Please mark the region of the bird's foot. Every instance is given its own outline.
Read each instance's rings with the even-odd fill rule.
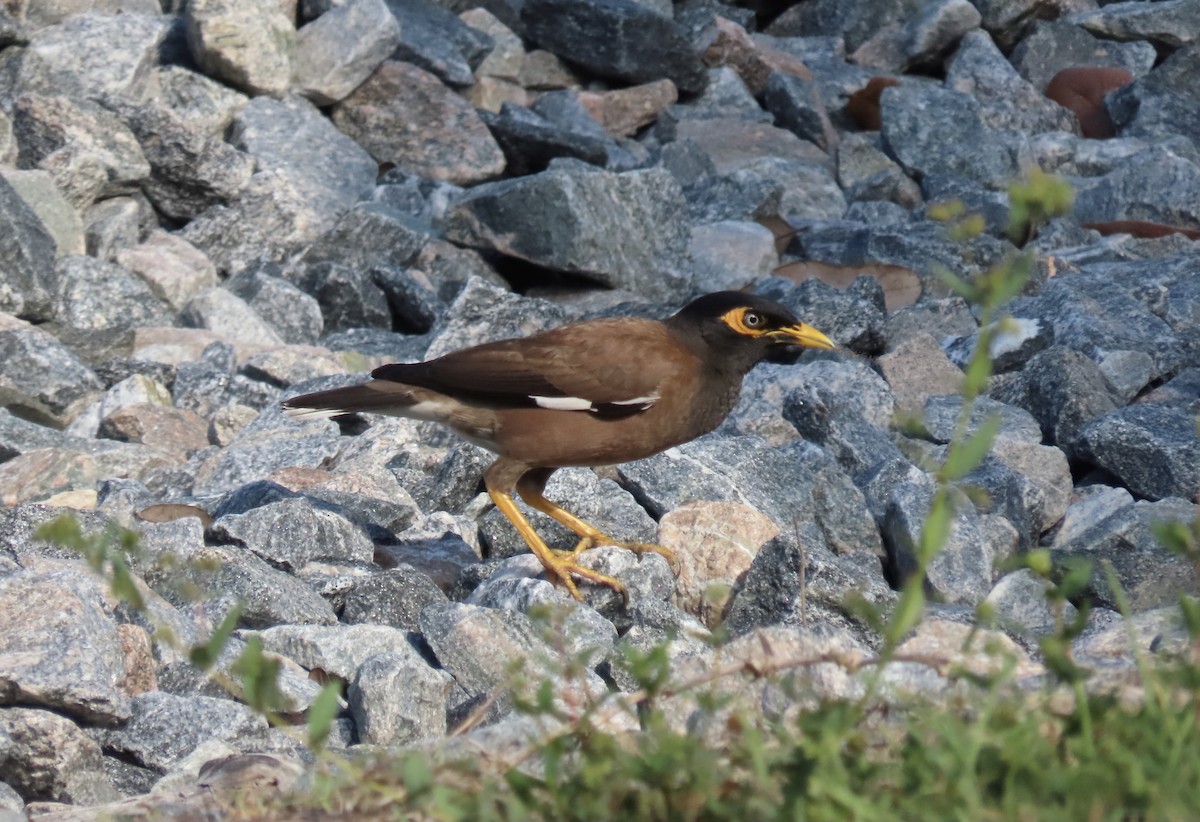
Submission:
[[[622,548],[633,552],[640,558],[647,553],[656,553],[664,557],[673,571],[678,575],[679,569],[675,553],[671,550],[657,544],[632,541],[622,541],[611,538],[601,533],[594,536],[583,536],[571,550],[554,550],[554,554],[573,556],[579,556],[584,552],[593,548],[603,546],[612,546]]]
[[[624,583],[612,576],[594,570],[583,565],[579,561],[582,551],[578,546],[573,550],[558,550],[550,549],[550,556],[540,558],[552,581],[557,578],[574,598],[581,601],[583,600],[573,577],[576,577],[609,587],[618,593],[628,602],[628,591]]]

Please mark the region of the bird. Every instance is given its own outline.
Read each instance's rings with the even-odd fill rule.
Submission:
[[[698,296],[665,320],[634,317],[602,318],[572,323],[529,336],[474,345],[424,362],[387,364],[374,369],[366,383],[300,395],[282,401],[284,413],[296,417],[327,417],[362,412],[436,421],[497,456],[482,476],[487,493],[541,562],[548,578],[582,601],[576,578],[628,593],[621,581],[579,563],[582,552],[597,545],[617,545],[641,554],[652,551],[673,560],[670,550],[648,543],[618,541],[543,496],[546,483],[557,469],[570,466],[606,466],[643,459],[714,430],[737,403],[744,376],[769,354],[784,347],[837,348],[826,335],[799,320],[788,308],[770,299],[734,290]],[[514,502],[513,494],[574,532],[580,538],[572,550],[554,550],[547,545]]]

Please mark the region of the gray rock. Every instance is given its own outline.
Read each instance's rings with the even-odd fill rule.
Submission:
[[[0,577],[0,610],[9,629],[0,639],[0,701],[45,707],[91,723],[112,724],[130,717],[130,699],[116,687],[126,673],[122,643],[115,620],[108,611],[105,591],[80,562],[78,567],[46,572],[29,572]]]
[[[163,103],[179,116],[211,136],[220,138],[231,123],[235,114],[248,102],[248,98],[239,92],[198,72],[179,65],[166,65],[158,68],[155,73],[155,78],[160,89]]]
[[[1200,6],[1190,0],[1168,0],[1150,7],[1136,2],[1125,2],[1110,4],[1099,9],[1075,12],[1066,16],[1066,21],[1082,27],[1092,33],[1107,39],[1122,40],[1148,40],[1156,44],[1169,47],[1178,47],[1195,41],[1200,35]]]
[[[417,631],[419,614],[428,605],[447,602],[446,596],[428,575],[407,564],[402,563],[391,569],[356,579],[344,596],[341,620],[349,624],[380,624],[411,631]]]
[[[1139,153],[1076,193],[1074,218],[1082,223],[1094,223],[1118,220],[1139,220],[1189,228],[1200,227],[1200,208],[1196,207],[1200,193],[1200,170],[1194,158],[1180,156],[1168,148],[1162,147]]]
[[[201,0],[188,4],[185,19],[188,47],[192,57],[205,73],[251,95],[279,94],[286,90],[290,81],[296,32],[282,8],[261,0],[244,3],[227,0]]]
[[[303,498],[290,498],[255,508],[245,513],[226,516],[215,520],[210,531],[219,541],[236,541],[272,565],[294,573],[313,562],[354,563],[370,563],[374,552],[373,545],[360,528],[331,506],[316,505]]]
[[[828,150],[833,147],[836,139],[817,84],[813,81],[793,75],[775,72],[768,79],[764,100],[765,107],[774,115],[776,123],[800,137]]]
[[[559,642],[569,657],[593,668],[612,651],[617,634],[613,624],[591,608],[574,600],[564,589],[545,580],[509,574],[503,567],[481,583],[466,600],[467,604],[521,613],[533,619],[547,619],[554,626]],[[526,560],[523,565],[532,565]]]
[[[24,816],[24,809],[25,805],[24,801],[18,793],[6,782],[0,782],[0,810],[14,815],[13,822],[17,822],[20,816]]]
[[[369,745],[400,745],[440,738],[446,734],[447,693],[453,681],[449,675],[412,656],[389,653],[381,653],[370,657],[358,668],[348,690],[347,697],[360,742]]]
[[[62,432],[51,427],[30,422],[13,414],[8,409],[0,409],[0,462],[6,461],[20,454],[34,449],[60,446],[64,444],[65,437]]]
[[[766,29],[767,33],[779,37],[818,36],[836,36],[844,41],[846,50],[853,52],[874,34],[888,25],[906,20],[920,9],[923,4],[920,0],[882,0],[863,5],[839,3],[835,0],[817,0],[795,6],[780,16]]]
[[[849,202],[874,201],[885,201],[895,203],[906,208],[914,207],[923,201],[921,188],[886,154],[877,145],[878,141],[862,134],[848,132],[840,141],[837,154],[838,165],[837,172],[838,180]]]
[[[1180,408],[1194,413],[1200,410],[1200,368],[1186,368],[1169,381],[1150,392],[1143,398],[1145,402]]]
[[[37,216],[46,230],[54,240],[59,256],[84,252],[83,224],[78,212],[66,199],[60,189],[56,186],[50,173],[39,169],[24,170],[10,167],[0,170],[0,174]],[[14,156],[9,159],[15,164],[16,160]]]
[[[852,443],[859,441],[864,445],[881,436],[891,423],[895,410],[895,399],[886,381],[862,362],[818,359],[801,366],[805,380],[803,387],[785,396],[783,408],[784,415],[804,436],[822,444],[845,465],[855,465],[854,472],[867,468],[873,458],[858,459],[852,456],[857,449]]]
[[[756,278],[770,274],[779,265],[779,256],[776,250],[774,234],[762,225],[751,220],[725,220],[693,226],[688,252],[693,260],[693,287],[699,292],[740,289]]]
[[[994,442],[1010,441],[1039,444],[1044,436],[1037,420],[1025,409],[1002,403],[984,396],[977,398],[964,433],[966,437],[974,436],[984,421],[994,416],[1000,417],[1000,424]],[[931,397],[924,405],[922,422],[931,439],[939,443],[948,443],[956,437],[956,427],[964,402],[960,395]]]
[[[384,294],[391,312],[392,328],[407,334],[426,334],[432,330],[436,322],[446,308],[433,284],[424,272],[383,265],[373,268],[370,272],[375,283]]]
[[[13,127],[19,150],[18,163],[25,168],[40,168],[50,173],[56,184],[75,207],[82,210],[98,199],[130,193],[150,175],[150,167],[133,133],[114,115],[95,103],[58,96],[27,94],[16,99],[13,111]]]
[[[133,714],[122,727],[93,733],[104,747],[160,773],[168,772],[204,743],[219,741],[234,745],[254,747],[263,743],[267,728],[266,719],[247,706],[230,700],[199,696],[180,696],[159,692],[150,692],[133,697]]]
[[[287,270],[285,276],[311,294],[315,287],[304,267],[322,263],[332,263],[359,271],[379,266],[404,267],[410,264],[429,240],[429,232],[404,215],[394,211],[384,204],[372,202],[358,204],[339,217],[335,225],[305,251],[301,265]]]
[[[1095,37],[1079,26],[1062,20],[1036,20],[1031,32],[1021,39],[1012,51],[1011,60],[1017,71],[1037,89],[1043,90],[1056,73],[1063,69],[1078,66],[1111,66],[1127,68],[1136,78],[1148,72],[1156,61],[1157,54],[1152,44],[1143,41],[1119,42]]]
[[[140,210],[138,201],[131,197],[115,197],[97,202],[88,208],[84,215],[86,252],[91,256],[107,261],[114,261],[120,251],[138,245]]]
[[[320,338],[324,325],[320,306],[316,299],[286,280],[262,271],[248,271],[227,281],[226,287],[245,302],[256,315],[273,330],[285,344],[313,344]]]
[[[384,0],[354,0],[330,9],[297,31],[294,56],[293,87],[318,105],[329,105],[346,97],[357,87],[394,51],[401,41],[401,27]]]
[[[284,342],[269,325],[264,322],[246,302],[226,289],[217,287],[200,292],[187,301],[180,311],[179,318],[182,324],[189,327],[209,329],[223,339],[237,344],[251,346],[279,346]]]
[[[1103,374],[1093,361],[1076,351],[1056,345],[1049,348],[1034,357],[1014,382],[997,390],[993,395],[1001,401],[1027,409],[1041,425],[1044,438],[1067,452],[1069,456],[1075,454],[1080,433],[1090,420],[1116,408],[1115,397]]]
[[[539,47],[580,65],[600,76],[636,83],[668,78],[685,94],[695,94],[704,90],[706,83],[705,69],[694,49],[675,22],[629,0],[572,0],[562,3],[551,0],[530,0],[521,7],[521,22],[524,35]]]
[[[358,88],[334,107],[331,119],[341,131],[358,141],[378,163],[390,163],[407,172],[462,185],[470,185],[499,176],[505,167],[504,155],[479,116],[466,100],[456,94],[433,75],[412,64],[390,60],[385,62]]]
[[[973,505],[960,493],[951,492],[948,500],[954,507],[947,541],[939,550],[927,569],[927,588],[938,601],[974,605],[983,600],[992,587],[994,567],[1016,549],[1017,533],[1011,526],[997,528],[998,519],[978,516]],[[935,494],[935,483],[930,475],[919,471],[908,474],[907,481],[894,486],[881,523],[882,537],[895,578],[902,581],[916,569],[918,549]]]
[[[975,31],[966,35],[947,68],[946,86],[951,89],[970,94],[980,103],[980,120],[988,128],[1025,134],[1060,131],[1074,133],[1078,127],[1078,120],[1071,112],[1043,96],[1040,88],[1036,88],[1019,75],[985,31]]]
[[[261,640],[265,650],[288,657],[309,670],[318,669],[349,681],[367,660],[379,654],[397,656],[429,666],[412,643],[412,638],[408,632],[390,626],[361,624],[353,625],[280,625],[257,632],[241,632],[243,640],[255,636]]]
[[[924,86],[901,86],[885,89],[881,97],[883,147],[910,175],[921,176],[931,173],[958,174],[988,185],[1000,185],[1018,174],[1015,138],[989,126],[981,102],[972,96],[958,91]]]
[[[173,219],[189,220],[214,205],[229,202],[247,186],[255,169],[255,159],[207,131],[202,124],[192,124],[180,113],[155,104],[137,104],[125,99],[109,97],[105,101],[106,107],[113,111],[138,139],[142,152],[150,166],[149,178],[142,182],[142,190],[158,210]]]
[[[648,297],[666,300],[676,298],[684,277],[688,230],[682,193],[669,173],[657,169],[622,173],[549,171],[528,177],[478,186],[448,210],[445,228],[448,239],[475,247],[487,248],[555,270],[580,274],[609,286],[623,288]],[[622,208],[614,209],[611,203],[620,201]]]
[[[1013,304],[1013,316],[1020,318],[1035,318],[1053,330],[1056,344],[1080,351],[1098,362],[1117,351],[1139,351],[1149,354],[1153,363],[1152,380],[1177,372],[1194,357],[1186,336],[1177,335],[1171,324],[1159,315],[1170,317],[1170,305],[1176,298],[1181,309],[1195,298],[1188,296],[1194,280],[1191,258],[1187,255],[1172,256],[1152,262],[1096,263],[1077,275],[1055,277],[1049,280],[1037,296]],[[1189,322],[1180,316],[1176,323],[1184,332]]]
[[[1048,347],[1053,341],[1053,328],[1037,320],[1006,318],[990,326],[991,336],[988,354],[992,361],[992,368],[997,374],[1022,368],[1034,355]],[[965,369],[977,352],[981,331],[975,331],[967,335],[946,339],[943,347],[948,358],[957,365]]]
[[[964,0],[937,0],[922,7],[919,12],[905,22],[903,30],[903,51],[908,66],[936,64],[967,35],[979,26],[982,20],[980,13],[974,5]],[[961,48],[955,59],[956,64],[962,57]]]
[[[1019,635],[1041,635],[1055,633],[1075,618],[1077,609],[1069,602],[1062,602],[1058,609],[1051,605],[1046,596],[1049,584],[1030,569],[1019,569],[1001,577],[986,598],[986,603],[994,608],[996,616],[1001,625],[1015,631]]]
[[[104,769],[103,758],[99,745],[69,720],[53,712],[28,708],[17,707],[0,710],[0,764],[7,783],[16,788],[27,801],[40,801],[74,803],[85,805],[115,800],[118,795]],[[22,811],[20,818],[26,818]]]
[[[432,605],[423,611],[420,618],[421,631],[440,663],[471,698],[485,697],[495,691],[516,688],[527,696],[534,694],[543,679],[554,679],[553,671],[561,665],[560,655],[546,639],[553,632],[549,625],[542,629],[524,614],[458,603],[449,603],[444,605]],[[589,672],[572,686],[590,691],[603,687],[598,677]]]
[[[832,221],[800,226],[789,253],[799,253],[806,259],[850,267],[863,267],[878,264],[897,266],[911,270],[918,276],[923,296],[948,296],[949,288],[928,270],[932,260],[961,276],[971,276],[985,266],[1000,260],[1012,246],[987,235],[982,235],[964,244],[948,240],[943,228],[927,222],[876,225],[846,221]]]
[[[869,643],[876,641],[873,633],[847,601],[852,593],[884,615],[894,604],[896,596],[884,579],[881,565],[858,554],[841,555],[832,553],[816,539],[808,526],[802,526],[790,534],[781,534],[760,549],[740,585],[736,586],[722,627],[734,635],[744,635],[758,628],[776,625],[800,627],[817,636],[827,636],[835,632],[845,631]]]
[[[400,26],[401,41],[395,55],[397,59],[413,64],[436,75],[444,82],[458,87],[469,86],[474,83],[473,69],[478,66],[492,48],[492,40],[488,35],[467,25],[447,9],[429,0],[387,0],[387,5]]]
[[[143,280],[120,266],[82,255],[74,255],[58,261],[56,278],[59,284],[55,307],[56,323],[61,327],[84,333],[129,331],[139,326],[170,325],[170,311],[168,306],[154,295]]]
[[[684,186],[684,195],[687,202],[688,216],[693,224],[702,224],[731,219],[741,220],[780,215],[784,186],[779,181],[768,178],[756,170],[738,169],[725,174],[712,173],[699,175],[694,181]]]
[[[236,117],[228,139],[231,144],[253,156],[258,172],[269,170],[282,174],[290,184],[320,201],[325,210],[338,214],[372,193],[378,166],[361,146],[337,129],[312,104],[296,99],[281,101],[257,96]]]
[[[259,416],[263,424],[253,423],[242,430],[228,447],[206,459],[196,472],[196,492],[201,494],[226,492],[244,483],[262,478],[277,469],[291,466],[318,467],[325,464],[337,455],[341,447],[335,425],[327,421],[299,422],[285,417],[273,407]],[[273,434],[263,435],[263,429],[270,429]]]
[[[1094,563],[1089,593],[1098,606],[1116,609],[1119,602],[1109,586],[1103,563],[1111,564],[1134,612],[1177,604],[1179,594],[1194,592],[1200,581],[1193,566],[1185,558],[1167,551],[1154,535],[1152,528],[1157,523],[1177,522],[1190,523],[1196,518],[1196,505],[1177,498],[1167,498],[1156,502],[1134,501],[1126,490],[1099,486],[1071,505],[1051,544],[1051,551],[1056,567],[1062,568],[1072,561],[1087,560]]]
[[[1184,409],[1140,404],[1121,408],[1093,419],[1079,433],[1077,452],[1079,457],[1110,472],[1137,496],[1152,499],[1171,497],[1194,499],[1200,494],[1200,436],[1197,432],[1195,415]]]
[[[0,288],[0,309],[32,321],[43,321],[51,318],[53,313],[53,296],[58,286],[54,261],[56,253],[55,241],[35,212],[6,179],[0,179],[0,225],[4,225],[0,237],[0,264],[6,274]]]
[[[1168,135],[1179,135],[1191,139],[1195,133],[1193,129],[1200,121],[1200,98],[1190,81],[1200,60],[1200,48],[1194,45],[1179,49],[1160,65],[1131,84],[1114,92],[1106,100],[1106,105],[1122,136],[1141,137],[1151,140],[1160,140]]]
[[[504,103],[499,114],[481,111],[480,116],[505,154],[507,174],[518,176],[544,171],[553,158],[572,157],[600,167],[609,163],[610,152],[617,149],[616,143],[605,134],[586,133],[555,123],[534,111],[512,103]],[[592,124],[599,128],[599,124],[593,120]]]
[[[1041,535],[1058,522],[1066,511],[1072,489],[1071,474],[1065,455],[1059,449],[1030,442],[1004,440],[996,443],[993,453],[962,478],[962,485],[986,491],[986,499],[976,504],[981,512],[1002,515],[1016,530],[1022,550],[1037,545]]]
[[[43,330],[33,327],[0,330],[0,360],[6,364],[0,372],[0,394],[6,407],[19,411],[24,416],[46,423],[61,423],[68,420],[87,403],[89,397],[103,389],[102,381],[76,355]]]
[[[192,608],[198,599],[207,618],[217,625],[236,604],[244,608],[238,625],[250,628],[263,628],[275,625],[335,624],[337,619],[331,606],[305,583],[282,571],[273,568],[246,550],[238,547],[207,547],[203,543],[198,521],[187,537],[170,546],[172,557],[166,562],[158,562],[144,569],[143,575],[148,585],[168,601],[180,608]]]
[[[170,30],[170,19],[158,14],[119,13],[115,14],[84,13],[72,15],[57,25],[41,28],[32,35],[26,55],[26,70],[36,74],[36,85],[77,99],[109,93],[137,95],[150,89],[152,68],[158,63],[160,50]],[[106,43],[106,49],[95,50],[94,43]]]

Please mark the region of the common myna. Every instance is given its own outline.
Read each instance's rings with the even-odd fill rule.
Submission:
[[[701,296],[664,321],[636,318],[599,319],[571,324],[529,337],[477,345],[422,363],[385,365],[374,370],[366,384],[302,395],[284,401],[283,406],[292,416],[323,416],[367,412],[437,421],[499,456],[483,475],[488,493],[544,565],[552,580],[556,578],[578,599],[574,576],[625,591],[619,580],[578,564],[579,553],[597,544],[610,544],[671,555],[656,545],[618,542],[542,496],[548,478],[559,467],[611,465],[644,458],[712,431],[734,407],[745,373],[778,346],[835,347],[825,335],[800,321],[783,305],[757,296],[729,291]],[[513,492],[581,537],[571,551],[550,550],[514,503]]]

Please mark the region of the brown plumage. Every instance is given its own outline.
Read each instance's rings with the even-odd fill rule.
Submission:
[[[621,582],[577,564],[580,551],[600,543],[668,553],[657,546],[616,542],[542,496],[546,481],[558,467],[607,465],[643,458],[700,436],[718,426],[736,403],[743,376],[772,349],[781,345],[834,348],[826,336],[797,320],[786,308],[769,300],[736,292],[721,292],[696,299],[666,321],[633,318],[603,319],[572,324],[529,337],[473,346],[424,363],[386,365],[373,370],[369,383],[294,397],[283,403],[287,413],[297,416],[368,412],[438,421],[499,456],[483,476],[489,493],[552,575],[579,598],[573,577],[582,577],[623,591]],[[513,493],[580,535],[580,542],[571,553],[549,550],[512,501]]]

